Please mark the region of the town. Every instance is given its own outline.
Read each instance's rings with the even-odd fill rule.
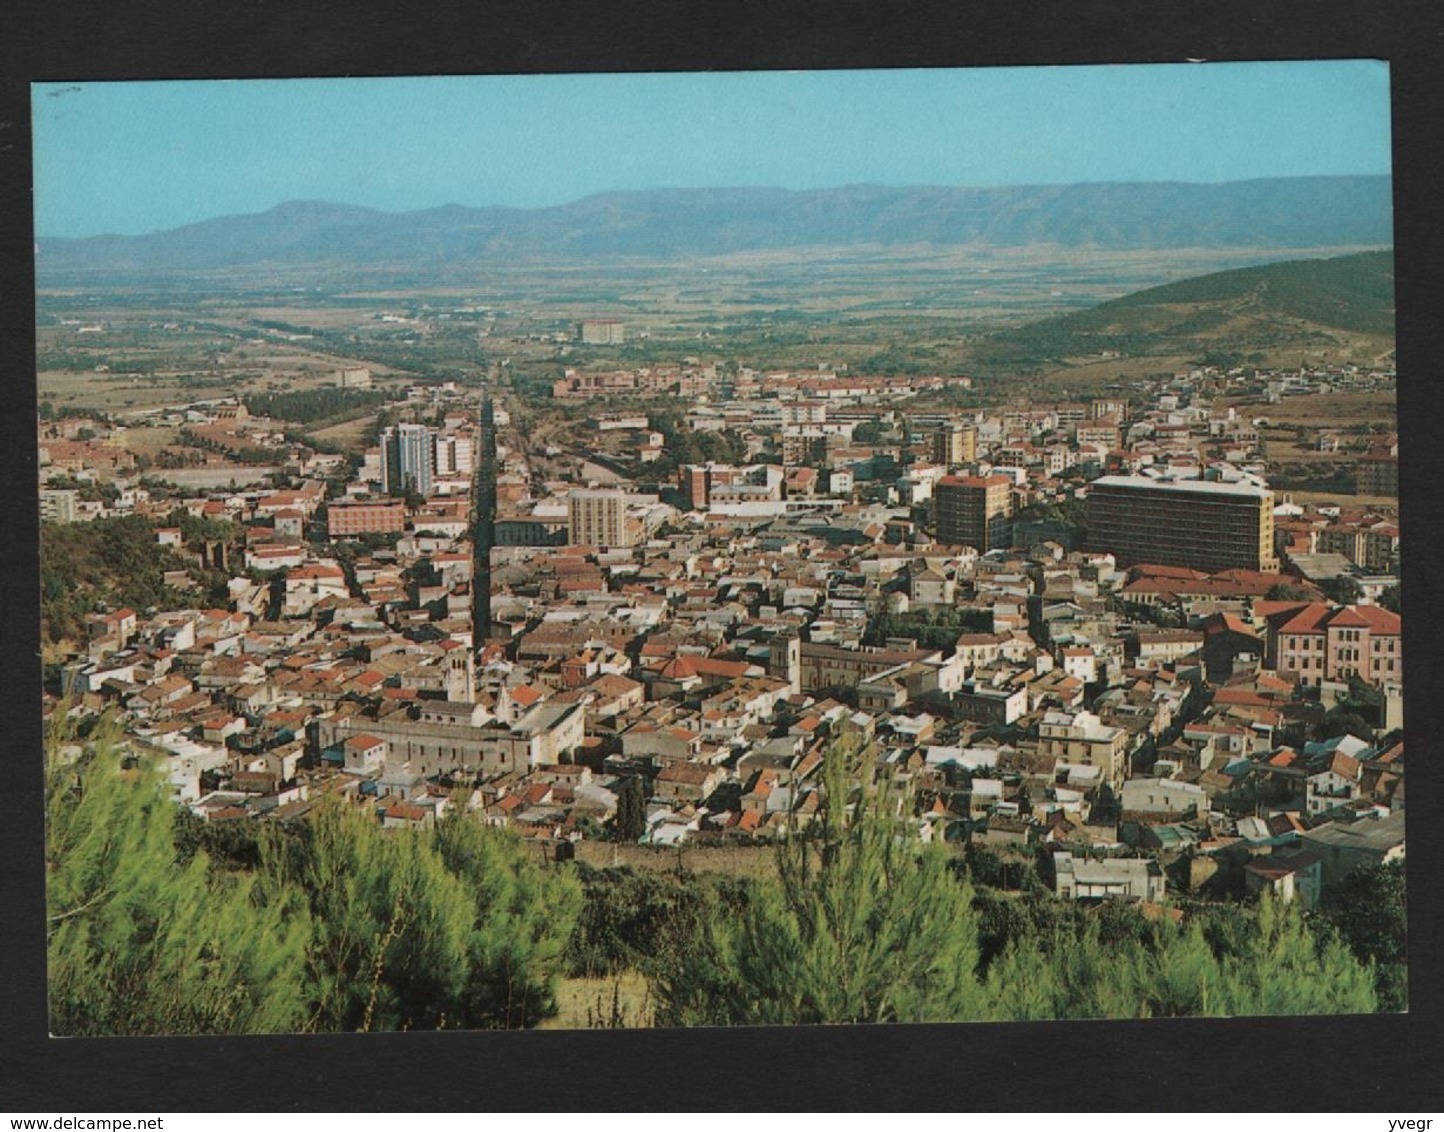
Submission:
[[[1130,900],[1160,910],[1182,895],[1241,901],[1266,890],[1309,909],[1358,866],[1400,860],[1405,851],[1397,436],[1374,425],[1296,427],[1275,421],[1294,398],[1362,392],[1392,398],[1394,371],[1342,365],[1279,370],[1201,365],[1119,381],[1088,398],[1019,404],[962,375],[870,375],[681,358],[636,368],[565,368],[544,395],[511,382],[502,367],[416,384],[343,365],[314,394],[361,405],[369,431],[351,452],[310,437],[275,404],[214,389],[181,404],[81,414],[43,406],[37,434],[45,547],[88,524],[127,522],[160,561],[146,608],[104,602],[57,560],[47,590],[46,718],[119,720],[130,748],[159,758],[175,800],[206,823],[302,822],[325,798],[341,799],[385,828],[432,827],[452,812],[517,833],[548,859],[676,868],[679,861],[747,857],[806,829],[821,805],[827,750],[847,735],[868,752],[850,771],[905,787],[909,836],[963,853],[985,849],[1067,901]],[[1291,490],[1284,463],[1350,455],[1340,491]],[[626,341],[622,321],[596,318],[575,327],[576,341],[606,347]],[[145,451],[127,438],[159,429],[175,442]]]

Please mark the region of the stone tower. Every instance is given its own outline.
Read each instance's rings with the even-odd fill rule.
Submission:
[[[445,699],[451,702],[476,703],[475,674],[475,664],[471,649],[460,646],[450,649],[443,658]]]
[[[772,677],[788,681],[792,695],[801,693],[801,663],[800,638],[792,631],[775,636],[769,644],[768,672]]]

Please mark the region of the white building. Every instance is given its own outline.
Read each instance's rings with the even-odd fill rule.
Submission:
[[[1111,898],[1157,902],[1165,896],[1166,880],[1158,863],[1152,859],[1126,858],[1097,860],[1077,859],[1065,852],[1053,855],[1055,893],[1062,898],[1076,900],[1099,900]]]

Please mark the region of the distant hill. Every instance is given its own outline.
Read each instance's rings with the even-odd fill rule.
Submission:
[[[38,240],[37,268],[42,280],[75,273],[169,273],[273,264],[295,266],[463,265],[492,258],[673,258],[807,247],[932,245],[1005,247],[1041,245],[1112,250],[1231,247],[1291,249],[1384,245],[1392,242],[1391,181],[1386,175],[1290,178],[1222,183],[1107,183],[989,188],[855,186],[802,192],[761,188],[668,189],[600,194],[558,207],[536,209],[445,207],[397,214],[317,201],[284,203],[263,213],[223,217],[150,235]]]
[[[1390,340],[1395,332],[1393,252],[1386,250],[1322,259],[1287,261],[1199,276],[1140,291],[1093,307],[992,335],[980,353],[990,361],[1033,362],[1085,357],[1109,350],[1131,355],[1194,353],[1223,349],[1234,354],[1320,344],[1356,334]]]

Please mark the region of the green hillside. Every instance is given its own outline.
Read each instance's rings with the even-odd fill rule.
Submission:
[[[1217,351],[1270,354],[1295,349],[1341,348],[1386,349],[1394,334],[1394,289],[1392,249],[1319,260],[1290,261],[1211,274],[1151,288],[1090,308],[994,335],[982,349],[989,361],[1033,362],[1079,358],[1113,350],[1126,355],[1202,354]]]

